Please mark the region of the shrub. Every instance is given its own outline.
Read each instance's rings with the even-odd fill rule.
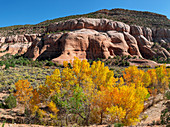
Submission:
[[[8,69],[10,67],[9,63],[5,63],[5,69]]]
[[[165,93],[165,97],[169,100],[170,100],[170,91],[168,91]]]
[[[102,58],[97,58],[96,61],[100,61],[101,59]]]
[[[1,101],[0,103],[0,108],[4,109],[5,107],[3,103]]]
[[[138,68],[151,68],[151,66],[149,65],[139,65]]]
[[[4,103],[5,101],[5,107],[9,109],[11,109],[15,107],[16,107],[16,98],[11,94],[5,99]]]
[[[108,59],[111,59],[111,56],[109,56]]]
[[[135,59],[138,58],[136,57],[138,56],[135,56],[131,58]]]
[[[4,120],[2,126],[3,127],[5,126],[6,120]]]
[[[115,122],[114,127],[122,127],[124,125],[120,123],[116,123]]]
[[[129,54],[127,58],[130,59],[131,57]]]
[[[54,66],[55,65],[52,61],[48,61],[46,64],[46,66]]]
[[[130,64],[127,60],[125,63],[125,66],[129,66]]]
[[[125,62],[126,61],[122,60],[121,65],[124,66],[125,66]]]
[[[72,67],[71,63],[68,63],[68,65],[71,69]]]
[[[15,67],[15,63],[11,63],[10,66],[11,67]]]
[[[4,62],[2,61],[0,61],[0,66],[3,66]]]

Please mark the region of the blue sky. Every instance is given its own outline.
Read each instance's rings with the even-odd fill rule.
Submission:
[[[83,14],[96,11],[102,9],[107,9],[122,8],[126,9],[144,11],[148,11],[157,13],[165,15],[170,19],[170,0],[0,0],[0,27],[2,27],[14,25],[35,24],[44,21],[48,19],[52,19],[60,17],[68,16],[70,15]]]

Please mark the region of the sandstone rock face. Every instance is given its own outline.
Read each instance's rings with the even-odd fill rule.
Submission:
[[[110,54],[111,56],[118,55],[125,55],[129,54],[132,55],[136,55],[140,57],[149,58],[155,57],[159,55],[165,57],[163,58],[167,58],[170,57],[169,53],[166,49],[160,53],[155,52],[152,48],[153,44],[154,44],[153,41],[158,40],[159,43],[161,41],[169,45],[170,41],[169,39],[170,31],[165,29],[160,30],[156,30],[156,33],[153,29],[137,26],[130,26],[120,22],[115,22],[111,20],[105,19],[98,19],[84,18],[80,18],[78,19],[74,19],[68,20],[64,22],[60,22],[49,25],[48,29],[47,30],[48,32],[52,32],[66,30],[73,30],[86,28],[87,29],[91,29],[102,32],[106,33],[110,37],[111,41],[114,45],[114,50],[113,52],[113,48],[109,48]],[[118,46],[119,43],[119,48]]]
[[[143,34],[146,39],[151,42],[153,41],[152,34],[153,36],[152,31],[150,28],[146,27],[147,28],[142,28]]]
[[[111,20],[105,19],[101,19],[85,18],[77,18],[79,19],[74,19],[68,20],[64,22],[60,22],[52,24],[49,25],[47,31],[48,32],[53,32],[67,30],[73,30],[86,28],[87,29],[91,29],[99,31],[104,31],[115,30],[119,32],[130,32],[130,26],[124,23],[115,21],[115,22]]]
[[[79,29],[81,30],[77,30],[63,34],[63,33],[54,34],[46,35],[43,37],[44,41],[34,41],[28,51],[25,55],[30,58],[36,59],[53,58],[53,61],[56,62],[63,63],[64,60],[70,60],[74,59],[75,56],[81,59],[89,59],[104,58],[108,58],[109,56],[122,55],[129,55],[128,50],[129,47],[125,41],[123,33],[120,33],[116,31],[109,31],[105,33],[103,32],[99,32],[95,30],[89,29]]]
[[[28,50],[25,55],[26,57],[31,58],[34,60],[39,59],[46,59],[53,58],[55,56],[56,58],[56,54],[63,48],[59,45],[58,46],[58,41],[56,41],[60,38],[61,34],[62,33],[58,34],[52,35],[47,35],[43,36],[43,42],[41,38],[37,38],[33,41],[31,46],[28,49]]]
[[[153,29],[132,25],[134,26],[130,26],[124,23],[110,20],[106,19],[79,18],[75,19],[68,20],[64,22],[60,22],[51,24],[47,27],[47,33],[54,32],[57,33],[43,35],[33,34],[18,35],[6,37],[0,37],[0,52],[1,50],[0,56],[1,56],[7,53],[14,54],[18,53],[23,54],[25,53],[25,57],[32,58],[33,60],[40,59],[38,60],[47,59],[52,59],[53,62],[57,62],[61,63],[65,60],[72,60],[75,56],[81,59],[89,59],[104,58],[113,57],[117,55],[128,55],[135,56],[143,58],[151,58],[154,56],[161,56],[165,58],[169,58],[170,54],[164,47],[160,47],[158,52],[153,47],[154,43],[152,42],[158,41],[158,43],[162,43],[166,48],[170,43],[170,29]],[[60,31],[66,31],[64,32],[58,32]]]
[[[8,53],[13,55],[18,54],[25,54],[23,53],[27,52],[28,48],[30,47],[32,43],[37,37],[37,35],[35,34],[32,34],[28,35],[14,35],[6,37],[0,37],[0,56],[2,56]]]
[[[124,32],[124,36],[127,43],[129,47],[128,51],[130,54],[131,55],[136,55],[142,58],[142,56],[139,50],[138,45],[136,40],[133,36],[126,32]]]
[[[150,41],[153,40],[158,40],[159,43],[161,39],[162,40],[166,41],[165,43],[169,44],[170,42],[170,40],[168,40],[170,32],[170,31],[166,30],[164,30],[164,29],[160,31],[159,29],[156,33],[154,30],[154,32],[149,28],[144,28],[142,29],[141,27],[137,26],[131,26],[130,33],[134,36],[137,41],[139,49],[143,57],[148,59],[149,58],[155,57],[158,56],[163,56],[164,58],[168,58],[170,57],[169,52],[165,49],[164,51],[160,52],[155,52],[152,48],[152,47],[154,43]],[[157,35],[158,34],[160,35]]]
[[[162,47],[169,49],[170,49],[170,29],[154,29],[153,32],[153,38],[154,42],[156,42],[160,43]]]

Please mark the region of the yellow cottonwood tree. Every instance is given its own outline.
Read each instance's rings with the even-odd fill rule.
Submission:
[[[157,91],[163,93],[164,93],[166,89],[168,89],[169,86],[168,86],[170,83],[170,70],[168,67],[167,69],[165,65],[163,65],[155,69],[151,69],[147,70],[147,72],[150,76],[151,80],[150,86],[149,84],[150,89],[149,89],[153,94],[157,94],[154,92]]]
[[[114,122],[119,122],[124,124],[125,125],[131,125],[138,121],[138,117],[143,110],[144,106],[144,102],[147,98],[148,92],[146,88],[142,86],[140,86],[136,88],[134,83],[130,85],[124,85],[116,87],[114,86],[108,87],[104,87],[99,91],[94,99],[95,99],[94,103],[94,107],[99,107],[99,114],[104,113],[109,114],[110,118],[111,118],[111,122],[116,123]],[[101,120],[102,122],[102,118],[101,116]]]
[[[167,70],[165,65],[163,65],[157,68],[156,69],[157,78],[158,84],[157,86],[159,86],[159,89],[158,90],[163,93],[164,93],[167,88],[168,90],[169,85],[168,87],[169,83],[170,76],[169,78],[168,76],[168,68]]]
[[[123,77],[127,85],[133,83],[137,86],[136,87],[140,86],[144,86],[146,87],[150,85],[151,81],[150,75],[146,72],[142,71],[144,70],[139,69],[135,66],[131,66],[127,68],[125,68],[125,71],[123,73]]]
[[[16,93],[14,93],[14,96],[16,96],[18,100],[18,102],[22,103],[27,106],[28,106],[30,100],[33,95],[32,94],[33,87],[31,86],[30,82],[27,81],[29,80],[17,80],[19,81],[15,83]]]
[[[34,115],[38,112],[38,116],[42,119],[46,116],[50,117],[53,119],[57,119],[58,112],[60,108],[63,108],[67,114],[73,114],[78,115],[84,125],[88,125],[89,123],[98,122],[102,123],[102,119],[107,116],[109,116],[112,123],[117,122],[123,123],[125,125],[129,125],[133,124],[138,121],[138,115],[142,112],[143,108],[144,102],[148,94],[146,87],[150,84],[151,80],[149,72],[145,73],[144,71],[138,69],[134,66],[127,68],[124,73],[123,78],[115,78],[113,72],[100,61],[95,62],[91,65],[85,60],[81,60],[75,57],[74,61],[70,61],[72,67],[68,66],[68,62],[63,62],[64,68],[60,71],[59,69],[55,69],[52,75],[47,76],[46,79],[45,84],[39,86],[38,90],[34,90],[30,87],[26,87],[23,91],[28,91],[32,94],[29,98],[30,109]],[[41,105],[48,107],[49,112],[47,112],[41,108],[40,109]],[[19,92],[18,87],[21,87],[20,83],[15,85],[18,92]],[[94,114],[98,115],[100,120],[95,117],[94,118]]]

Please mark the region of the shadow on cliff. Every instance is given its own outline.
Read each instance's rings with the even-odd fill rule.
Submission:
[[[86,50],[86,59],[90,59],[94,60],[98,58],[104,58],[103,50],[102,47],[99,42],[94,39],[87,38],[89,39],[89,45]]]
[[[61,45],[63,45],[61,41],[59,40],[57,41],[53,44],[46,48],[46,49],[43,53],[40,53],[40,54],[37,58],[37,60],[51,60],[60,56],[61,56],[62,52],[63,52],[64,48],[62,48],[63,46]],[[45,45],[43,44],[40,48],[39,46],[39,51],[41,52],[41,51]]]

